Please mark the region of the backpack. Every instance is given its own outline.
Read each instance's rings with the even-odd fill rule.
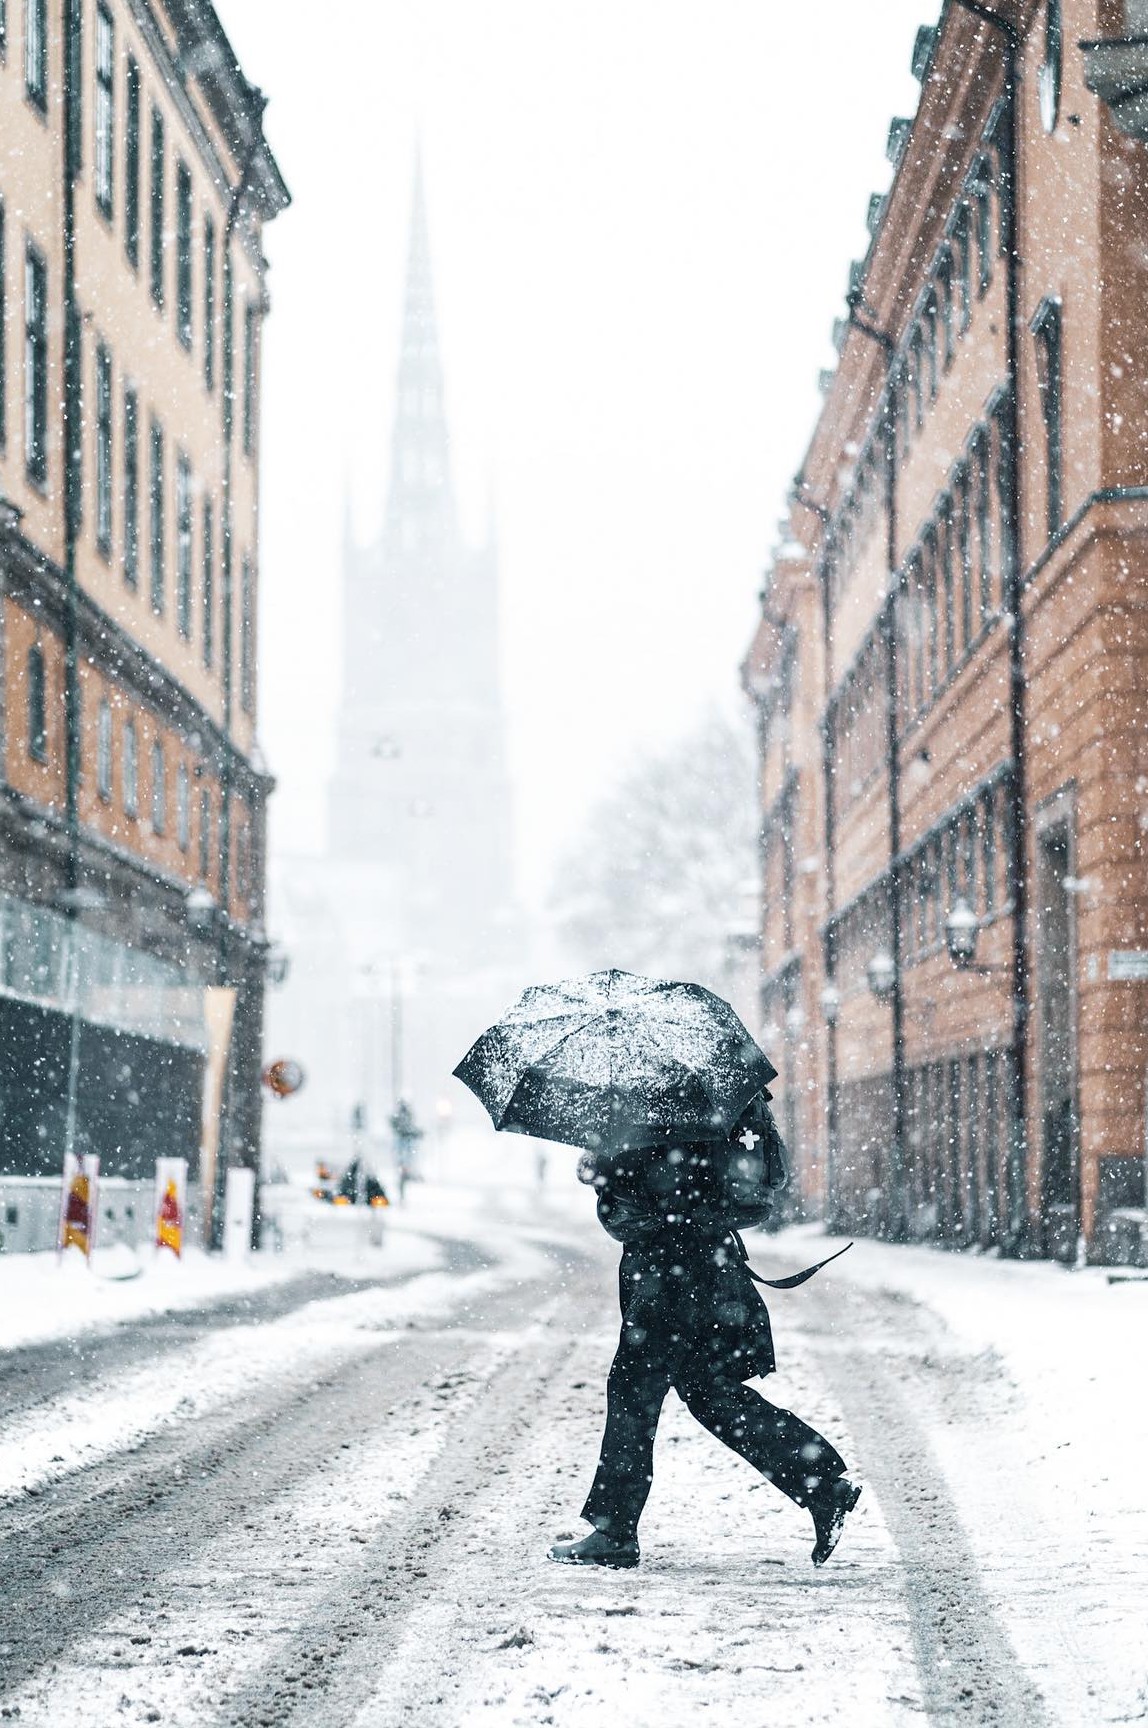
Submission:
[[[776,1196],[789,1182],[789,1170],[786,1152],[771,1113],[763,1100],[755,1099],[739,1123],[733,1139],[710,1148],[710,1159],[715,1177],[734,1215],[771,1210]]]

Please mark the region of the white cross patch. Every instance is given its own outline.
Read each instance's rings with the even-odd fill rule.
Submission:
[[[762,1137],[748,1127],[737,1137],[739,1142],[748,1151],[752,1151],[760,1141]]]

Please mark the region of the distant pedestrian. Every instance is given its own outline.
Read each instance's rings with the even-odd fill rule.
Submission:
[[[595,1527],[590,1536],[551,1547],[550,1558],[568,1564],[631,1567],[639,1563],[638,1525],[652,1482],[654,1440],[662,1404],[672,1386],[697,1420],[813,1516],[815,1566],[827,1561],[860,1494],[836,1448],[798,1417],[768,1401],[744,1382],[773,1372],[775,1361],[769,1315],[746,1260],[739,1229],[765,1221],[778,1162],[784,1179],[783,1149],[765,1099],[761,1094],[745,1110],[729,1142],[666,1146],[584,1159],[579,1173],[598,1188],[598,1217],[607,1231],[624,1245],[620,1270],[621,1334],[607,1386],[607,1417],[599,1464],[581,1515]],[[757,1183],[736,1180],[740,1146],[763,1173]],[[819,1268],[813,1268],[777,1284],[791,1287]]]
[[[416,1162],[417,1147],[423,1136],[423,1130],[418,1126],[412,1107],[406,1099],[400,1099],[390,1119],[398,1174],[398,1190],[400,1204],[404,1204],[407,1186],[410,1181],[417,1179]]]

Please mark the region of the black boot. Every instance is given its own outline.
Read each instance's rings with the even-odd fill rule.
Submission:
[[[640,1552],[636,1537],[626,1538],[612,1535],[602,1530],[596,1530],[581,1540],[555,1544],[549,1550],[548,1557],[557,1563],[586,1566],[592,1565],[617,1569],[633,1568],[639,1564]]]
[[[808,1502],[815,1526],[816,1542],[811,1556],[814,1566],[820,1567],[827,1561],[838,1543],[847,1515],[854,1509],[861,1492],[861,1487],[850,1482],[847,1477],[843,1476],[822,1484]]]

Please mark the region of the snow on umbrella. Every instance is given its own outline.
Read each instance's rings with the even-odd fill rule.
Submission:
[[[454,1071],[487,1109],[497,1129],[529,1134],[594,1150],[609,1150],[721,1138],[730,1131],[747,1103],[777,1075],[730,1005],[700,985],[652,979],[613,969],[565,982],[528,988],[507,1014],[479,1038]]]

